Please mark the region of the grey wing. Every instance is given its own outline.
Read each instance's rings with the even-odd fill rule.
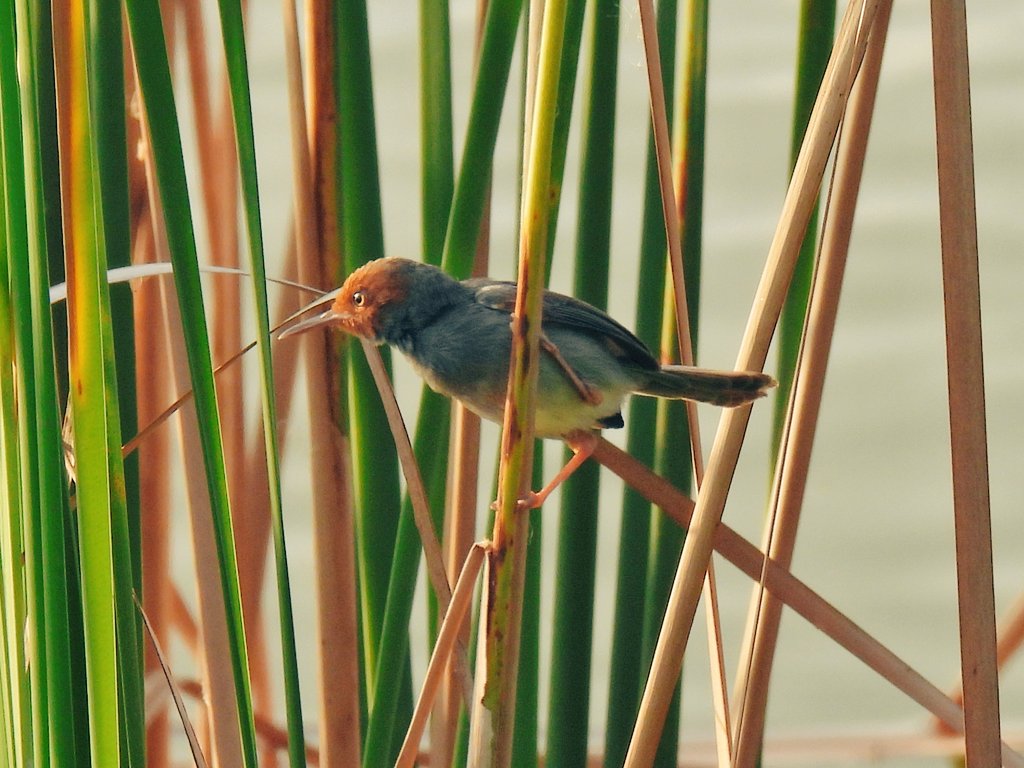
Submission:
[[[650,351],[633,333],[602,311],[580,300],[550,291],[545,291],[543,306],[543,326],[548,336],[557,335],[557,329],[567,329],[588,335],[602,342],[616,359],[627,360],[641,369],[656,370],[660,367]],[[483,305],[508,313],[514,309],[516,293],[516,283],[490,280],[484,277],[465,281],[466,285],[476,290],[476,300]]]

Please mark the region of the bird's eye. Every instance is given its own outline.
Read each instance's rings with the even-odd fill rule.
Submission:
[[[352,303],[357,307],[361,307],[365,305],[366,299],[365,293],[361,291],[357,291],[352,294]]]

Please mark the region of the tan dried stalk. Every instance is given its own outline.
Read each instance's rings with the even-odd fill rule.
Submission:
[[[165,646],[171,637],[170,604],[173,585],[170,575],[170,475],[167,469],[169,461],[169,428],[165,427],[155,431],[139,448],[140,537],[143,563],[142,576],[144,606],[154,628],[154,634]],[[166,372],[168,368],[166,330],[162,322],[153,322],[154,318],[162,318],[161,287],[158,281],[141,281],[134,294],[136,361],[136,386],[139,424],[146,424],[158,415],[159,405],[169,397]],[[158,712],[147,711],[146,744],[147,763],[154,768],[165,768],[168,764],[169,725],[167,708],[162,704]],[[136,263],[151,261],[155,258],[150,218],[142,217],[134,230],[132,259]],[[160,670],[160,664],[152,646],[146,644],[145,667],[146,674]]]
[[[849,90],[866,43],[861,24],[871,24],[877,3],[852,1],[849,6],[808,127],[807,136],[795,168],[777,232],[770,249],[764,275],[756,293],[751,315],[735,367],[741,370],[761,370],[792,274],[797,254]],[[711,554],[715,527],[720,521],[752,407],[746,406],[727,410],[722,417],[691,528],[686,539],[680,563],[625,765],[634,768],[651,764],[673,691],[681,670],[682,659]]]
[[[1024,593],[1016,600],[1005,618],[1000,623],[997,642],[997,662],[1000,669],[1011,659],[1024,643]],[[963,686],[960,680],[950,694],[950,698],[959,705],[963,705]],[[936,722],[936,728],[945,735],[953,732],[942,722]]]
[[[685,272],[682,251],[682,222],[685,217],[685,189],[688,137],[685,132],[687,101],[682,104],[676,162],[673,167],[655,13],[651,0],[640,0],[639,4],[650,93],[652,121],[664,216],[675,318],[674,326],[682,365],[695,365],[685,281]],[[716,578],[713,560],[709,559],[704,587],[707,636],[716,739],[720,766],[727,768],[731,762],[732,734]],[[684,401],[687,414],[694,482],[698,492],[704,478],[704,461],[697,405],[694,401]],[[685,81],[681,93],[688,96],[688,87]]]
[[[882,0],[876,15],[863,65],[852,92],[835,163],[835,183],[824,221],[819,265],[816,270],[792,398],[786,421],[770,500],[763,547],[778,564],[789,569],[793,554],[840,295],[882,57],[892,0]],[[736,697],[737,704],[735,757],[737,766],[754,766],[762,743],[769,681],[783,605],[773,595],[765,593],[763,581],[755,587],[737,674]]]
[[[763,579],[767,590],[835,642],[958,733],[964,731],[963,709],[903,660],[781,566],[769,559],[753,544],[724,523],[718,522],[713,533],[713,548],[752,580]],[[661,508],[680,526],[690,527],[695,515],[695,503],[664,479],[611,443],[601,438],[592,457],[618,475],[646,499]],[[1004,767],[1024,768],[1024,758],[1004,742],[1000,747]]]
[[[319,705],[320,756],[324,766],[358,766],[361,747],[359,711],[358,631],[355,574],[353,499],[351,454],[337,395],[338,360],[327,333],[317,332],[306,336],[307,391],[311,429],[311,472],[313,491],[313,532],[316,578]],[[333,15],[327,4],[311,3],[306,7],[310,104],[307,113],[295,4],[284,0],[283,9],[295,197],[295,240],[300,281],[319,286],[328,283],[330,267],[341,259],[334,219],[336,157],[334,147],[336,124],[333,71],[325,62],[333,61],[333,36],[329,32]]]
[[[966,761],[971,766],[997,765],[1000,757],[1000,727],[987,442],[985,411],[979,274],[965,2],[932,0],[931,10],[940,222],[948,378],[961,659],[966,726],[965,733]]]
[[[460,637],[472,599],[476,581],[489,547],[489,542],[478,542],[471,547],[464,562],[453,592],[448,611],[444,615],[413,715],[400,753],[396,762],[396,768],[413,768],[418,755],[418,748],[435,695],[439,692],[445,670],[460,642]],[[438,752],[434,752],[434,764],[445,765],[439,758]]]

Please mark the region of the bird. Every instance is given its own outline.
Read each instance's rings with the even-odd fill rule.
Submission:
[[[457,400],[482,418],[502,424],[511,356],[511,320],[518,288],[514,282],[477,277],[459,281],[434,265],[398,257],[386,257],[367,262],[348,276],[328,309],[284,328],[279,338],[331,325],[374,344],[386,344],[401,352],[430,387],[438,393]],[[526,507],[536,507],[593,453],[600,429],[623,427],[622,403],[629,394],[691,400],[726,407],[741,406],[765,395],[777,382],[770,376],[756,371],[722,371],[682,365],[661,365],[643,341],[603,311],[579,299],[545,290],[542,303],[541,361],[539,366],[534,429],[536,437],[562,439],[574,451],[574,456],[545,488],[522,501]]]

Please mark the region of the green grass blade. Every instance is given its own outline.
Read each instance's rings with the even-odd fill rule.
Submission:
[[[778,367],[776,377],[779,383],[774,399],[771,447],[773,468],[776,460],[794,375],[808,302],[817,241],[819,207],[814,205],[781,316],[777,333],[778,355]],[[796,87],[791,145],[791,165],[795,162],[831,51],[835,25],[836,4],[831,0],[801,0]]]
[[[590,698],[590,679],[600,470],[595,462],[587,462],[563,486],[560,514],[551,669],[547,759],[554,766],[579,764],[587,759]],[[607,305],[611,223],[612,182],[619,19],[617,2],[598,2],[592,8],[590,33],[590,56],[579,208],[576,235],[575,280],[574,295],[602,309]]]
[[[295,768],[305,764],[305,746],[295,636],[282,507],[275,396],[271,354],[266,272],[259,199],[254,136],[242,10],[238,0],[219,0],[222,33],[233,112],[244,208],[248,237],[255,313],[257,326],[257,348],[260,362],[261,404],[265,450],[270,490],[269,496],[281,640],[290,764]]]
[[[420,105],[422,229],[423,260],[437,265],[441,258],[454,188],[450,36],[448,0],[420,0]]]
[[[14,34],[14,5],[10,1],[0,3],[0,168],[0,184],[3,188],[0,251],[0,426],[2,445],[0,485],[0,508],[4,509],[0,523],[0,560],[3,564],[1,600],[4,606],[4,664],[7,671],[6,714],[8,725],[6,733],[7,755],[10,765],[26,765],[31,759],[32,700],[26,662],[27,652],[24,628],[27,618],[26,589],[26,565],[21,555],[24,550],[22,494],[22,457],[19,453],[19,423],[24,421],[24,415],[18,412],[16,362],[16,320],[11,291],[11,274],[16,256],[27,254],[27,235],[24,216],[25,195]]]
[[[395,543],[400,496],[398,465],[390,433],[371,374],[359,345],[351,344],[348,361],[348,395],[356,496],[357,536],[364,642],[364,667],[369,690],[373,691],[390,570]],[[384,256],[374,112],[366,8],[363,0],[344,0],[337,4],[339,152],[341,238],[347,274],[363,262]]]
[[[142,633],[132,594],[141,592],[141,549],[139,529],[138,457],[134,454],[121,461],[121,435],[137,433],[133,299],[129,286],[109,286],[104,279],[102,288],[109,311],[103,330],[104,373],[107,390],[107,417],[112,426],[107,431],[108,465],[111,469],[110,486],[116,492],[111,521],[116,609],[117,645],[122,724],[123,761],[139,767],[145,762],[145,717],[142,663]],[[130,262],[129,203],[124,95],[123,33],[120,3],[104,0],[91,3],[89,79],[95,146],[103,250],[100,256],[106,265],[99,268],[127,266]]]
[[[79,553],[84,647],[88,686],[91,760],[94,766],[121,764],[121,735],[117,707],[102,704],[119,700],[117,665],[112,526],[115,505],[125,497],[113,492],[111,480],[120,476],[123,484],[119,438],[113,442],[114,454],[109,455],[108,384],[104,362],[104,319],[109,317],[109,306],[104,304],[105,264],[102,233],[98,227],[94,142],[90,116],[87,64],[87,21],[83,4],[74,4],[59,38],[67,45],[67,76],[71,83],[67,102],[70,139],[63,155],[65,178],[69,179],[67,243],[68,310],[71,332],[69,340],[69,386],[73,416]]]
[[[83,732],[76,711],[72,680],[64,516],[66,505],[53,335],[48,297],[50,249],[60,250],[60,202],[56,168],[52,35],[48,6],[32,0],[21,0],[16,4],[19,69],[22,74],[21,99],[24,199],[26,222],[25,250],[12,258],[12,295],[15,311],[19,411],[25,418],[19,423],[22,464],[22,507],[24,515],[31,657],[42,661],[31,666],[33,706],[33,763],[38,766],[76,764],[76,737]]]
[[[172,260],[197,413],[201,424],[200,437],[214,526],[225,607],[244,761],[247,766],[256,766],[256,749],[248,665],[242,616],[219,415],[213,379],[211,353],[199,276],[195,238],[182,156],[181,142],[159,7],[155,0],[130,0],[126,5],[140,87],[149,121],[150,140],[164,211],[169,250]]]
[[[486,200],[486,190],[490,181],[492,160],[522,7],[522,0],[495,0],[488,5],[465,141],[445,239],[442,263],[446,271],[461,279],[469,275],[475,251]]]

